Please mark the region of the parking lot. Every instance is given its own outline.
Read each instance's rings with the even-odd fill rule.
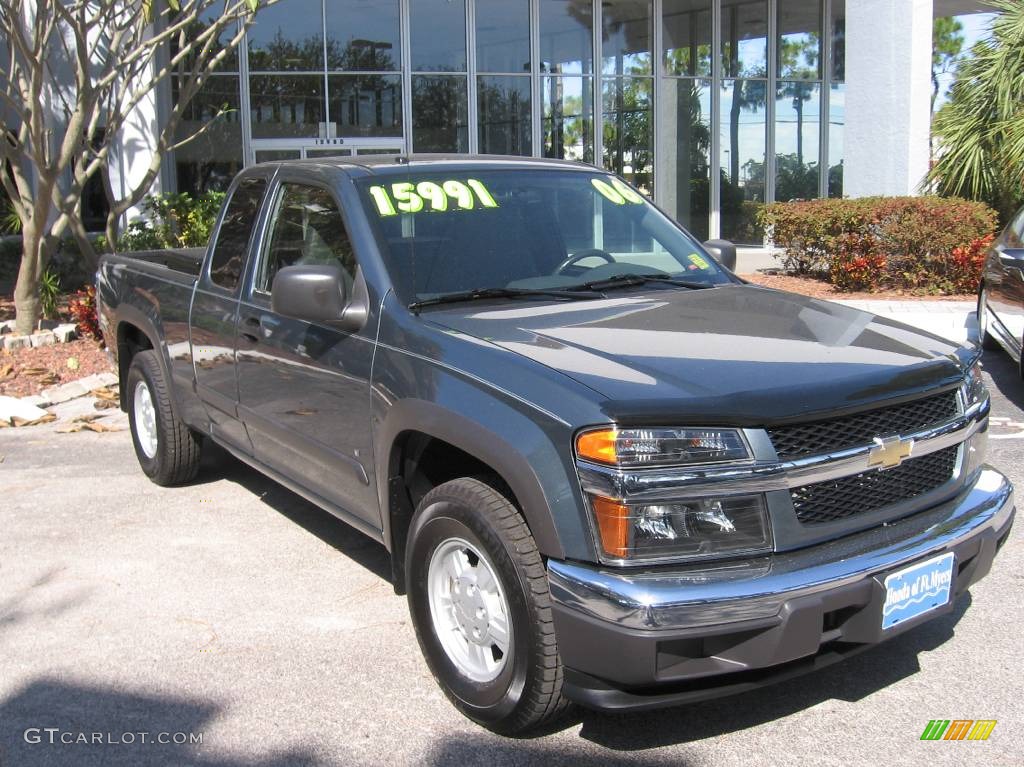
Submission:
[[[388,585],[388,559],[380,546],[219,451],[209,450],[198,480],[186,488],[160,489],[138,470],[128,432],[62,434],[47,425],[0,431],[0,765],[167,763],[200,765],[595,764],[1020,764],[1024,758],[1024,702],[1021,689],[1021,627],[1024,622],[1024,544],[1019,524],[990,574],[948,615],[823,672],[737,697],[652,713],[614,716],[578,710],[533,738],[510,740],[493,735],[457,715],[436,686],[420,656],[404,602]],[[1005,354],[986,353],[985,367],[994,398],[989,460],[1024,488],[1024,386]],[[988,742],[923,742],[918,739],[929,719],[998,719]]]

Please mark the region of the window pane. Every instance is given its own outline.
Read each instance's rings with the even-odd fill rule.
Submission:
[[[410,4],[411,56],[413,71],[462,72],[467,71],[465,0],[414,0]]]
[[[526,76],[480,76],[478,80],[479,136],[479,149],[481,153],[523,155],[532,154],[531,125],[531,98],[530,79]]]
[[[755,217],[759,204],[764,202],[766,127],[766,86],[764,81],[756,80],[724,81],[722,87],[720,120],[721,152],[721,231],[724,238],[745,243],[760,242],[762,238],[757,228]]]
[[[820,79],[821,45],[821,0],[778,0],[777,11],[778,62],[777,71],[779,77],[793,79]]]
[[[530,72],[529,0],[477,0],[475,7],[477,69],[481,72]]]
[[[246,259],[247,248],[253,228],[253,223],[257,217],[267,181],[262,178],[251,178],[242,180],[231,197],[222,223],[220,227],[211,260],[211,280],[222,287],[233,290],[237,285]]]
[[[831,87],[829,97],[829,160],[828,189],[829,197],[843,197],[844,145],[845,101],[845,84],[836,84]]]
[[[402,87],[400,75],[328,75],[330,116],[335,125],[337,136],[402,136]]]
[[[562,77],[546,76],[542,78],[543,140],[543,156],[566,159],[593,163],[594,159],[592,77]]]
[[[819,145],[821,89],[819,84],[803,81],[782,81],[777,84],[776,102],[775,151],[776,155],[775,200],[812,199],[819,196]]]
[[[327,64],[329,69],[353,71],[398,71],[401,67],[399,0],[329,0],[326,4]]]
[[[323,55],[323,17],[321,0],[282,0],[277,4],[259,9],[247,34],[250,71],[322,71],[324,66]]]
[[[721,35],[723,71],[726,76],[764,77],[767,73],[767,39],[768,17],[767,3],[762,0],[723,0],[721,20],[722,26]]]
[[[323,189],[295,184],[283,185],[271,216],[269,241],[262,256],[258,275],[254,288],[269,294],[275,276],[281,268],[296,265],[340,266],[350,286],[355,273],[355,258],[342,217],[331,194]]]
[[[602,72],[611,75],[642,75],[651,73],[652,13],[650,0],[603,0],[602,7],[603,42],[602,47]]]
[[[212,25],[213,20],[221,15],[222,9],[214,5],[199,14],[199,18],[188,27],[185,33],[185,39],[192,41],[197,39],[202,33]],[[237,24],[231,23],[223,27],[217,38],[217,44],[212,47],[211,55],[216,55],[237,33]],[[238,71],[238,49],[236,48],[229,52],[216,71],[221,73]],[[178,45],[178,35],[173,35],[169,41],[170,58],[173,59],[180,49]],[[189,56],[183,62],[184,71],[188,71],[192,68],[194,61],[193,56]],[[168,15],[171,24],[178,13],[171,10]]]
[[[688,75],[711,76],[712,19],[711,0],[663,0],[663,37],[665,73],[672,75]]]
[[[652,93],[652,78],[604,78],[602,84],[603,122],[603,163],[605,168],[624,177],[648,196],[652,195],[653,157]]]
[[[665,155],[659,158],[659,172],[665,176],[662,205],[672,216],[702,240],[707,239],[709,229],[711,112],[711,85],[710,80],[664,79],[663,99],[659,108],[662,125],[666,126]]]
[[[197,194],[207,191],[225,191],[242,165],[242,139],[239,112],[239,78],[234,75],[218,75],[210,77],[188,104],[175,132],[175,141],[182,141],[202,130],[201,134],[174,152],[178,191]],[[178,83],[175,77],[172,81],[173,100],[177,102],[179,95]]]
[[[323,109],[323,76],[287,75],[275,76],[257,75],[250,77],[250,96],[252,120],[252,134],[254,138],[303,137],[318,137],[320,123],[324,120]]]
[[[295,160],[301,158],[301,151],[297,149],[293,150],[255,150],[255,159],[256,163]]]
[[[593,17],[590,3],[581,3],[575,0],[540,0],[540,16],[539,25],[541,70],[549,73],[588,74],[593,72]]]
[[[832,79],[839,81],[845,80],[845,0],[832,0],[830,31],[832,38]]]
[[[469,152],[468,136],[467,82],[465,76],[417,75],[412,78],[413,147],[415,152]]]

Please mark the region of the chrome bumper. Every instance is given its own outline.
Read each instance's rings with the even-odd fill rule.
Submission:
[[[841,588],[887,572],[928,555],[957,548],[980,536],[1004,535],[1014,514],[1013,486],[1000,472],[984,467],[970,485],[949,502],[864,532],[807,548],[748,561],[639,572],[553,560],[548,561],[550,590],[557,608],[616,629],[652,632],[694,629],[701,627],[725,627],[743,621],[776,618],[787,602]]]

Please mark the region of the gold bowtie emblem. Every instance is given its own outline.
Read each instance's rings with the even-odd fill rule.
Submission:
[[[875,447],[869,452],[868,467],[879,467],[883,469],[893,468],[900,465],[902,461],[911,456],[915,440],[909,438],[905,439],[898,436],[883,438],[878,437],[874,438]]]

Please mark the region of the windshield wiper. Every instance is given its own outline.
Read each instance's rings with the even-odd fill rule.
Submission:
[[[668,274],[660,273],[648,274],[629,273],[598,280],[587,282],[577,285],[567,286],[566,290],[587,290],[602,291],[616,288],[638,286],[650,282],[654,282],[693,289],[705,289],[715,287],[710,283],[695,282],[674,278]]]
[[[534,297],[548,297],[578,300],[591,300],[604,298],[599,289],[590,287],[580,288],[574,286],[566,289],[487,288],[470,290],[450,293],[419,300],[408,304],[408,308],[417,314],[422,307],[434,305],[497,298]]]

